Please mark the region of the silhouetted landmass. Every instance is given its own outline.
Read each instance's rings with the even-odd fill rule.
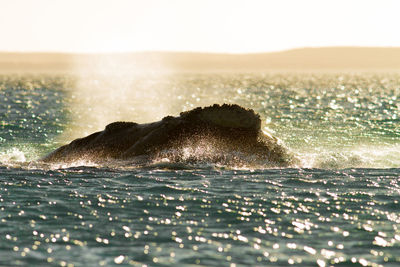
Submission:
[[[400,70],[400,47],[386,48],[362,47],[325,47],[321,48],[305,48],[269,53],[239,54],[228,54],[184,52],[152,52],[130,53],[98,54],[38,53],[0,53],[0,71],[5,72],[46,72],[50,71],[65,72],[91,70],[110,70],[159,71],[187,71],[191,72],[220,71],[258,71],[287,70],[300,71],[319,70],[323,71],[330,70],[390,70],[395,71]]]

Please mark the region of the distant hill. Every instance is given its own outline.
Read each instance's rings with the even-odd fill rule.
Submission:
[[[400,71],[400,47],[390,48],[360,47],[324,47],[320,48],[305,48],[269,53],[241,54],[228,54],[184,52],[155,52],[100,54],[37,53],[0,53],[0,72],[44,72],[53,71],[57,72],[90,71],[114,71],[123,70],[146,71],[184,71],[195,72],[218,71],[271,71],[275,70],[300,71],[314,71],[318,70],[325,71],[331,70],[342,71],[351,70],[370,71],[383,70]]]

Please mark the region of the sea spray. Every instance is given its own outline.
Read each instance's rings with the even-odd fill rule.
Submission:
[[[167,114],[179,114],[179,109],[173,110],[176,98],[168,85],[169,73],[173,70],[171,66],[165,64],[158,58],[155,63],[147,57],[137,58],[133,61],[119,55],[99,55],[90,57],[90,61],[86,62],[76,61],[73,74],[76,78],[76,84],[68,90],[70,100],[70,128],[61,136],[61,140],[71,140],[79,136],[85,135],[91,132],[103,129],[105,125],[115,121],[126,121],[145,122],[158,120]]]
[[[3,152],[0,152],[0,164],[5,164],[5,165],[13,163],[21,163],[26,162],[26,158],[24,152],[23,152],[17,148],[14,147]]]

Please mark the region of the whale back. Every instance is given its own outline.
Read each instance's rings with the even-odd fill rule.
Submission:
[[[261,121],[259,115],[250,109],[246,109],[237,105],[230,105],[226,104],[220,105],[215,105],[203,108],[199,107],[190,111],[180,113],[178,117],[167,116],[160,121],[143,124],[139,124],[132,122],[115,122],[106,126],[104,130],[76,140],[57,149],[40,160],[47,162],[71,162],[82,159],[97,162],[112,160],[130,160],[143,159],[151,161],[158,158],[170,158],[180,161],[194,158],[198,160],[230,157],[238,158],[254,159],[271,162],[279,166],[287,166],[292,160],[285,147],[280,144],[276,138],[264,134],[261,130]]]
[[[198,121],[207,124],[219,127],[231,128],[236,129],[243,129],[248,130],[254,132],[258,132],[261,128],[261,121],[259,115],[252,110],[243,108],[237,105],[230,105],[226,104],[220,105],[215,104],[215,105],[203,108],[200,107],[187,112],[183,112],[179,115],[182,119],[195,122]]]

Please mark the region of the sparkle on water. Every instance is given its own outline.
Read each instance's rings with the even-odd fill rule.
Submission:
[[[253,171],[183,170],[170,171],[160,170],[134,170],[92,169],[88,167],[50,171],[33,170],[24,172],[25,177],[17,176],[15,170],[2,169],[0,237],[1,243],[0,262],[5,264],[7,259],[16,264],[33,264],[43,262],[55,262],[61,265],[89,265],[94,263],[107,266],[114,264],[192,264],[217,265],[222,262],[236,264],[259,265],[276,263],[280,265],[297,264],[325,266],[356,261],[365,266],[399,262],[400,223],[399,206],[400,181],[397,170],[388,169],[384,172],[378,172],[373,169],[334,171],[315,169],[277,169]]]
[[[400,177],[399,132],[398,120],[400,105],[397,96],[400,90],[400,75],[383,73],[359,74],[277,74],[181,74],[159,77],[147,76],[136,77],[140,82],[128,84],[124,91],[132,91],[127,98],[116,97],[120,105],[113,103],[103,110],[93,105],[102,103],[95,99],[78,99],[86,95],[75,88],[83,83],[73,76],[0,76],[0,265],[108,266],[131,265],[179,265],[230,266],[240,265],[305,266],[399,266],[400,216],[399,209]],[[194,107],[224,102],[239,104],[253,109],[261,115],[264,129],[281,139],[303,161],[301,168],[275,168],[216,165],[206,159],[199,164],[177,164],[163,160],[147,166],[99,166],[84,161],[65,166],[61,164],[49,166],[32,161],[73,138],[99,129],[94,116],[115,120],[144,121],[141,116],[150,105],[174,115]],[[181,153],[188,157],[208,157],[214,152],[206,143],[199,153],[199,147],[183,147]],[[100,91],[103,97],[119,92],[108,83],[108,91],[101,87],[101,77],[86,82]],[[150,83],[152,92],[145,93]]]

